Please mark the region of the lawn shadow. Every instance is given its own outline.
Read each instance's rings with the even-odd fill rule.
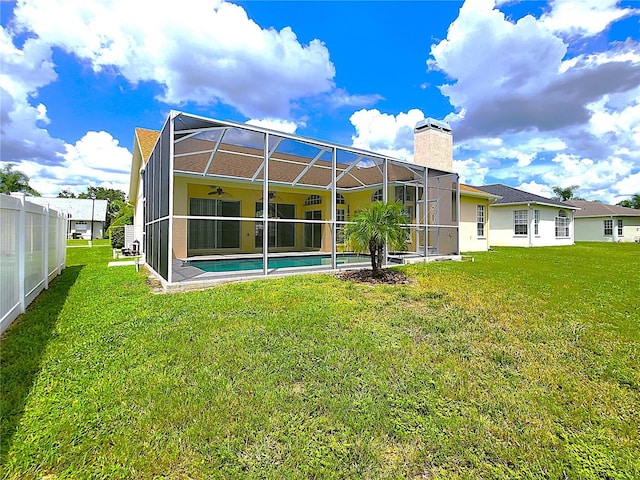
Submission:
[[[49,342],[54,335],[55,327],[68,295],[70,289],[76,281],[83,266],[79,265],[65,268],[61,275],[51,282],[50,286],[35,299],[23,315],[19,316],[0,338],[0,377],[2,381],[2,394],[0,400],[0,464],[4,464],[13,442],[13,437],[24,413],[27,398],[41,369],[42,358]]]

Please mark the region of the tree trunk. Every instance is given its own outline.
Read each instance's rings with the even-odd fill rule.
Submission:
[[[371,258],[371,262],[372,270],[374,276],[376,275],[378,270],[377,259],[377,246],[375,240],[371,239],[369,242],[369,249]]]

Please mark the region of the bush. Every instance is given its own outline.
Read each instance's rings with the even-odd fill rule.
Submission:
[[[109,229],[109,236],[112,248],[116,249],[120,249],[124,247],[125,241],[125,230],[124,226],[111,226]]]

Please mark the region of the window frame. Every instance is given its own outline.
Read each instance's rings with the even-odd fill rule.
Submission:
[[[570,227],[571,219],[564,210],[560,210],[555,218],[555,234],[556,238],[570,238]]]
[[[620,237],[624,236],[623,231],[624,224],[623,223],[623,219],[617,219],[617,236]]]
[[[296,222],[269,222],[268,233],[269,237],[268,242],[268,248],[296,248]],[[296,219],[296,204],[291,204],[270,202],[268,205],[268,218],[292,219]],[[255,248],[258,249],[262,248],[263,236],[263,226],[262,222],[255,222]],[[256,218],[259,218],[258,213],[262,212],[263,202],[256,202],[255,205]],[[281,216],[283,210],[293,210],[291,216]],[[291,244],[282,241],[289,238],[292,242]]]
[[[613,219],[604,219],[603,223],[604,231],[603,235],[607,237],[609,237],[613,236]]]
[[[485,231],[486,220],[485,209],[485,205],[476,205],[476,234],[478,238],[486,238]]]
[[[523,237],[528,236],[529,228],[528,222],[529,222],[528,214],[528,210],[524,209],[525,210],[513,210],[513,218],[514,236]],[[520,232],[518,231],[518,227],[520,227]],[[522,233],[522,229],[524,230]]]
[[[187,229],[188,235],[187,242],[188,250],[210,250],[237,249],[241,248],[241,232],[242,228],[240,220],[209,220],[189,219]],[[200,216],[226,216],[235,217],[240,216],[241,210],[241,200],[227,200],[211,198],[189,197],[189,216],[197,217]],[[211,242],[207,245],[201,244],[198,239],[193,237],[196,234],[194,230],[201,222],[205,222],[205,237]],[[234,245],[224,245],[229,238],[224,235],[225,225],[229,226],[233,225],[237,230],[237,234],[236,238],[232,238]],[[212,211],[214,213],[193,213],[194,205],[194,201],[200,201],[204,206],[204,203],[212,202],[212,205],[203,209]],[[227,207],[233,205],[233,209],[237,211],[235,215],[224,215],[224,204],[228,204]],[[206,232],[213,233],[213,235],[207,234]]]
[[[322,198],[320,195],[314,194],[310,194],[305,200],[303,205],[306,206],[310,206],[321,205],[322,203]]]

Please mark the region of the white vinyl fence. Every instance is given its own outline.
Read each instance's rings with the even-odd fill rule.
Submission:
[[[66,255],[67,217],[66,213],[58,211],[26,201],[24,196],[8,196],[0,193],[0,334],[7,328],[43,290],[48,288],[50,281],[60,274],[65,266]]]

